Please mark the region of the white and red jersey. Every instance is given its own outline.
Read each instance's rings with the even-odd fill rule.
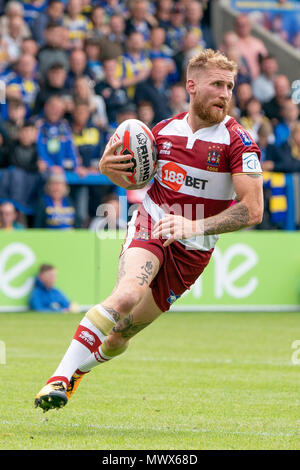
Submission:
[[[181,215],[192,219],[205,218],[215,215],[229,207],[235,197],[232,175],[237,174],[253,174],[261,173],[260,161],[260,150],[245,129],[233,118],[228,116],[220,123],[210,127],[200,129],[193,133],[187,121],[188,113],[182,113],[156,125],[152,130],[157,145],[158,155],[158,168],[153,184],[147,193],[143,203],[145,209],[151,216],[156,223],[166,211],[165,207],[170,207],[172,213],[179,213],[178,207],[181,211]],[[187,240],[181,240],[182,243],[195,249],[208,250],[213,248],[218,238],[216,234]],[[190,215],[185,212],[187,208]]]

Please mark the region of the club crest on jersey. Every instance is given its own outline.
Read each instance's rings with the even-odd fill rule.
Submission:
[[[207,161],[207,165],[206,170],[209,171],[218,171],[219,167],[220,160],[221,156],[220,152],[217,150],[213,149],[208,152]]]
[[[232,129],[240,138],[245,146],[248,146],[252,145],[252,140],[250,136],[245,129],[243,129],[240,125],[236,124],[232,127]]]

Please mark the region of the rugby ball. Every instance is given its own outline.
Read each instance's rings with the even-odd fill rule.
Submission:
[[[142,121],[135,119],[128,119],[121,123],[116,130],[112,137],[112,144],[118,140],[119,140],[123,143],[117,149],[115,153],[117,155],[131,155],[134,166],[126,170],[128,172],[128,176],[122,176],[129,184],[128,189],[139,189],[145,186],[153,177],[157,169],[157,151],[154,137],[151,131]]]

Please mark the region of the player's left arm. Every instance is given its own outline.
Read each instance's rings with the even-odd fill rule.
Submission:
[[[201,235],[209,235],[218,234],[235,231],[260,223],[263,215],[263,179],[261,174],[243,174],[236,174],[232,176],[234,187],[237,197],[237,203],[216,215],[200,220],[190,220],[178,215],[167,214],[155,225],[153,235],[155,237],[168,238],[163,246],[169,246],[174,240],[189,238]]]

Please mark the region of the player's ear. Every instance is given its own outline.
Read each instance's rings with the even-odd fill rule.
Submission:
[[[196,93],[196,84],[194,79],[192,78],[188,78],[186,82],[186,91],[191,95]]]

